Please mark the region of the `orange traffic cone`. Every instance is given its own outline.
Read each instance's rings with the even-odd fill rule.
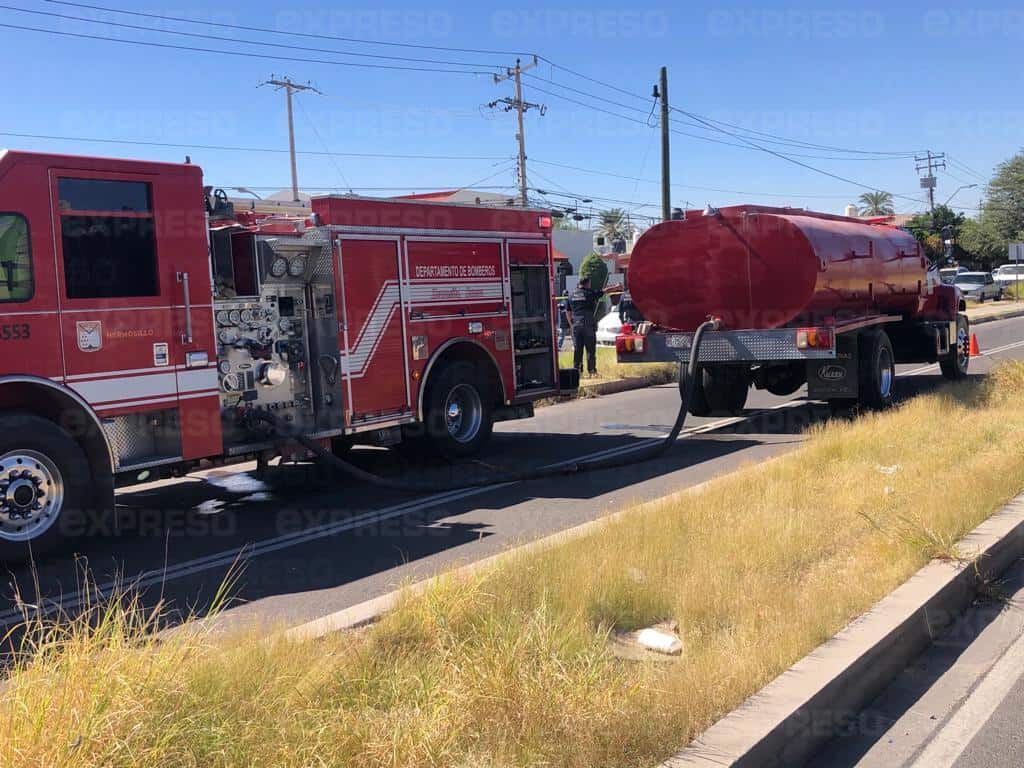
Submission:
[[[979,345],[976,334],[972,333],[970,337],[969,352],[969,357],[973,358],[976,357],[980,357],[981,353]]]

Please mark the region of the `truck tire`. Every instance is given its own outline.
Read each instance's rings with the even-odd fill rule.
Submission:
[[[945,378],[952,381],[961,380],[967,376],[970,357],[970,338],[969,323],[967,317],[961,313],[957,315],[957,336],[949,355],[940,361],[940,370]]]
[[[695,417],[704,417],[710,415],[711,409],[707,399],[704,387],[704,381],[703,368],[698,367],[690,385],[692,389],[690,396],[688,412]]]
[[[749,390],[749,381],[745,370],[732,366],[717,366],[704,369],[704,389],[707,401],[712,413],[724,415],[740,415],[744,408]]]
[[[448,459],[464,458],[477,453],[490,436],[493,428],[493,388],[488,380],[479,373],[475,366],[467,362],[457,362],[445,366],[429,384],[425,400],[425,418],[426,436],[437,452]]]
[[[883,409],[892,405],[895,387],[895,367],[893,349],[887,334],[882,330],[864,332],[858,339],[858,385],[859,391],[858,402],[863,407],[875,409]]]
[[[90,469],[83,451],[67,432],[49,420],[25,412],[13,412],[0,416],[0,562],[11,563],[27,562],[44,553],[59,549],[80,535],[96,500]]]

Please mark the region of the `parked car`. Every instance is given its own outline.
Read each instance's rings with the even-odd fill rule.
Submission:
[[[969,271],[964,267],[960,266],[958,267],[949,267],[940,269],[939,272],[941,283],[953,285],[958,276]]]
[[[991,274],[986,272],[965,272],[956,276],[954,284],[961,290],[966,297],[980,303],[988,299],[1001,300],[1003,296],[1003,286],[997,283]]]
[[[596,333],[596,340],[598,345],[614,346],[616,337],[620,333],[622,325],[618,312],[614,311],[604,316],[598,323]]]
[[[995,282],[1005,287],[1015,284],[1019,281],[1024,282],[1024,264],[1003,264],[994,271],[993,275]]]

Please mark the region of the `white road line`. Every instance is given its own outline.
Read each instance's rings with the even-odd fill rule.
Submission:
[[[937,735],[913,763],[914,768],[947,768],[953,765],[1017,683],[1024,668],[1024,635],[1021,635],[990,670],[959,708],[940,729]]]
[[[509,482],[477,488],[471,488],[443,493],[377,510],[373,510],[342,520],[320,525],[176,564],[168,568],[145,571],[128,581],[109,581],[90,589],[89,599],[106,596],[121,588],[143,589],[222,566],[229,566],[244,555],[247,559],[281,550],[357,528],[382,522],[393,518],[465,498],[486,493],[516,484]],[[577,462],[629,454],[646,448],[659,441],[651,439],[624,446],[606,449],[546,465],[544,468],[570,465]],[[73,611],[85,603],[85,593],[80,591],[69,595],[60,601],[38,606],[32,611],[33,615],[47,616],[58,611]],[[0,627],[22,620],[22,612],[16,608],[0,613]]]
[[[982,350],[981,355],[984,357],[1024,346],[1024,340],[987,350]],[[934,370],[939,368],[938,362],[902,373],[897,375],[904,376],[918,375],[925,372]]]

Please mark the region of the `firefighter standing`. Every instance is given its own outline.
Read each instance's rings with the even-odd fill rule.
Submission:
[[[582,373],[583,355],[586,349],[588,375],[593,376],[597,374],[596,359],[596,315],[597,305],[604,294],[615,289],[611,285],[603,291],[591,290],[589,277],[583,277],[579,281],[576,289],[569,295],[567,315],[571,328],[574,350],[574,368]]]

